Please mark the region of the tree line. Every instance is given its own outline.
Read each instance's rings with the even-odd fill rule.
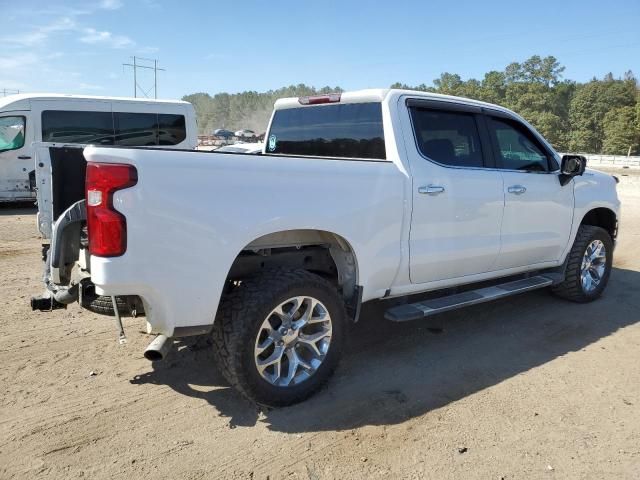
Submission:
[[[554,56],[533,56],[522,63],[514,62],[501,71],[488,71],[481,80],[473,79],[463,80],[459,74],[445,72],[430,85],[424,84],[413,86],[395,82],[391,87],[411,89],[472,98],[504,106],[523,116],[560,152],[599,153],[621,155],[640,154],[640,91],[636,77],[629,71],[620,79],[610,74],[581,83],[561,78],[565,69]],[[343,90],[338,87],[325,87],[318,89],[301,84],[261,93],[251,91],[234,94],[220,93],[213,96],[203,93],[187,95],[183,99],[194,104],[202,132],[209,133],[217,128],[237,129],[248,128],[262,134],[266,128],[273,105],[277,98],[319,94]]]
[[[295,85],[265,92],[247,91],[235,94],[219,93],[212,96],[207,93],[197,93],[184,96],[182,99],[193,104],[196,111],[200,133],[211,134],[215,129],[222,128],[233,131],[248,128],[259,134],[264,133],[266,129],[276,100],[280,98],[304,96],[343,91],[340,87],[325,87],[318,89],[303,84]]]

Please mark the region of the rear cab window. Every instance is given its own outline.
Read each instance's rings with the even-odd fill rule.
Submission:
[[[371,102],[367,103],[344,103],[304,106],[275,110],[267,140],[266,153],[271,154],[323,157],[384,160],[386,156],[382,115],[382,106],[380,102]]]

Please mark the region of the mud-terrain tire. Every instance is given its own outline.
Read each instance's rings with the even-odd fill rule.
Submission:
[[[585,303],[590,302],[600,297],[608,282],[611,272],[613,256],[613,242],[608,232],[600,227],[588,225],[580,225],[573,245],[568,257],[564,281],[551,289],[554,295],[578,303]],[[603,247],[605,258],[597,258],[597,263],[589,260],[593,252],[594,245]],[[601,275],[597,275],[598,267],[603,267]],[[586,271],[590,278],[583,280]],[[595,277],[599,278],[595,284]]]
[[[345,337],[347,316],[343,300],[334,285],[321,277],[304,270],[275,269],[260,273],[254,277],[243,281],[224,295],[217,313],[212,334],[214,357],[220,371],[229,383],[248,399],[258,404],[273,407],[287,406],[303,401],[319,390],[332,375],[340,359]],[[278,356],[279,360],[276,365],[262,366]],[[309,340],[319,338],[313,347],[309,345]],[[262,345],[269,345],[262,352]]]

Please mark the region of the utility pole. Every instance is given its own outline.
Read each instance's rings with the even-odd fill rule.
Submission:
[[[145,97],[149,98],[150,89],[146,90],[138,84],[137,73],[137,69],[148,69],[154,71],[154,81],[153,88],[154,98],[158,99],[157,88],[157,71],[166,71],[166,70],[158,67],[158,59],[151,59],[133,56],[133,63],[124,63],[123,67],[133,67],[134,95],[137,99],[139,89]],[[141,64],[140,61],[149,63],[153,62],[153,66]]]
[[[133,59],[133,63],[134,83],[134,98],[137,98],[137,73],[136,58],[134,55]]]

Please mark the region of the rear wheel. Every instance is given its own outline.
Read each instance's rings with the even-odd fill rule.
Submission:
[[[322,278],[303,270],[273,270],[243,282],[229,292],[222,302],[214,325],[213,336],[216,360],[221,371],[227,380],[249,399],[263,405],[274,406],[290,405],[304,400],[317,391],[331,376],[340,358],[345,330],[346,313],[342,299],[334,286]]]
[[[613,242],[607,231],[597,226],[581,225],[569,255],[565,275],[565,280],[560,284],[552,288],[553,293],[568,300],[580,303],[590,302],[598,298],[606,288],[612,268]]]

